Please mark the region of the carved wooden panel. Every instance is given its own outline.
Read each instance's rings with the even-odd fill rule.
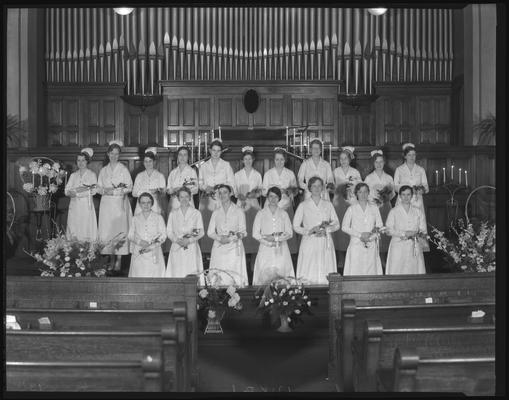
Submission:
[[[342,109],[340,121],[340,127],[339,145],[372,145],[375,143],[374,139],[374,135],[372,127],[372,117],[369,110],[369,107],[362,107],[357,109],[348,105],[345,105],[340,108]]]
[[[83,96],[81,99],[83,105],[84,119],[84,131],[82,144],[89,145],[103,145],[114,139],[116,135],[118,120],[118,98],[106,96]]]
[[[283,113],[284,107],[284,98],[269,98],[269,104],[268,111],[270,115],[268,123],[271,127],[283,126],[284,117]]]
[[[79,98],[74,96],[70,97],[64,96],[66,97],[50,97],[48,104],[48,145],[55,146],[79,145],[79,125],[80,115]]]
[[[240,96],[236,97],[235,98],[235,103],[236,117],[235,121],[237,127],[245,127],[249,126],[250,122],[250,115],[245,109],[243,102],[243,98]]]
[[[218,113],[217,111],[218,121],[218,126],[222,126],[233,127],[233,100],[231,96],[229,97],[221,97],[217,99]]]
[[[199,98],[201,99],[197,99],[197,110],[198,116],[197,118],[198,122],[198,126],[203,127],[201,126],[206,126],[206,127],[210,126],[211,122],[211,99],[209,98]]]
[[[270,116],[270,110],[267,114],[267,102],[266,98],[260,98],[258,108],[255,113],[251,114],[253,115],[253,125],[258,127],[263,126],[269,125],[268,121],[267,120],[267,115],[269,114]]]
[[[178,126],[180,125],[179,120],[179,100],[175,99],[168,99],[167,104],[167,124],[170,126]]]
[[[194,99],[183,99],[182,103],[182,111],[181,109],[182,117],[182,125],[185,126],[189,127],[190,126],[194,126],[195,122],[195,103]]]
[[[290,119],[292,127],[293,126],[301,126],[305,125],[304,114],[304,98],[292,97],[291,99],[290,110],[291,119]]]

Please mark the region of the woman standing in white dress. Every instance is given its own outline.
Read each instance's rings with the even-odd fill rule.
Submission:
[[[374,228],[382,228],[383,226],[379,210],[377,206],[369,203],[369,188],[367,184],[363,183],[358,183],[355,188],[354,191],[358,201],[349,207],[346,212],[342,222],[342,230],[350,236],[350,243],[347,251],[344,270],[344,276],[351,275],[382,275],[383,273],[379,253],[378,238],[378,234],[373,232]]]
[[[172,210],[168,218],[167,229],[167,237],[171,240],[172,244],[169,253],[165,277],[184,277],[190,274],[200,274],[203,270],[203,262],[198,240],[204,236],[204,228],[201,214],[198,210],[191,206],[192,198],[190,188],[183,186],[175,192],[179,203],[179,207]],[[204,276],[200,275],[200,284],[204,285]]]
[[[277,276],[286,277],[295,277],[291,256],[287,242],[293,235],[292,224],[287,213],[278,206],[282,196],[281,190],[276,187],[270,187],[267,193],[267,201],[264,208],[258,212],[254,221],[252,233],[253,237],[260,242],[254,268],[253,285],[264,285],[268,283]]]
[[[87,168],[89,162],[93,155],[93,150],[85,147],[77,157],[77,161],[78,170],[72,173],[65,188],[65,195],[71,197],[68,212],[66,235],[69,238],[74,238],[85,241],[96,241],[98,233],[96,212],[94,206],[93,197],[96,193],[97,179],[96,173]]]
[[[226,271],[231,275],[224,274],[220,274],[224,285],[233,284],[240,287],[245,287],[248,283],[245,254],[242,239],[247,235],[245,221],[245,214],[240,208],[231,202],[232,188],[224,184],[220,184],[217,190],[221,206],[213,211],[208,228],[207,235],[214,241],[211,254],[210,269],[218,269]]]
[[[293,228],[298,234],[302,235],[297,264],[297,271],[296,275],[299,280],[301,278],[310,284],[320,284],[324,285],[328,284],[327,277],[329,273],[337,272],[334,245],[330,234],[340,228],[340,224],[331,201],[323,200],[322,195],[324,186],[323,181],[320,177],[311,177],[308,182],[308,189],[312,196],[300,204],[299,203],[293,222]]]
[[[364,182],[368,185],[370,190],[369,197],[370,203],[379,207],[383,225],[386,221],[389,213],[392,208],[391,201],[395,197],[394,186],[394,181],[392,177],[384,171],[385,159],[382,150],[373,150],[371,154],[374,170],[365,178]],[[386,259],[387,253],[389,247],[390,237],[386,235],[382,235],[379,242],[381,255],[383,264]],[[386,188],[391,193],[383,199],[381,198],[379,192]]]
[[[130,267],[128,277],[164,277],[165,269],[164,256],[160,245],[166,240],[166,229],[163,218],[160,214],[153,211],[154,199],[150,193],[146,192],[139,195],[138,200],[141,211],[134,215],[129,231],[128,238],[133,245]]]
[[[321,196],[325,200],[330,201],[330,199],[327,188],[330,184],[334,185],[334,180],[332,172],[331,165],[321,157],[323,147],[322,140],[315,138],[309,142],[311,157],[305,160],[301,165],[298,172],[298,179],[299,185],[304,191],[304,199],[310,199],[311,194],[308,188],[308,183],[311,177],[316,176],[320,177],[324,183]]]
[[[165,192],[165,179],[162,173],[155,169],[154,168],[157,153],[157,149],[154,147],[150,147],[145,150],[143,163],[144,163],[145,170],[137,174],[133,185],[132,194],[134,198],[138,198],[140,194],[146,192],[151,194],[154,199],[154,203],[152,210],[157,213],[162,214],[159,198],[160,194]],[[137,202],[134,214],[141,212],[140,204]]]
[[[420,241],[415,239],[416,235],[419,233],[427,234],[426,222],[422,211],[418,208],[411,205],[411,201],[413,194],[413,188],[407,185],[403,185],[399,191],[400,204],[394,207],[389,213],[386,225],[388,233],[392,237],[389,248],[387,261],[386,274],[425,274],[426,272],[422,247]]]
[[[339,156],[340,166],[334,169],[333,173],[336,189],[334,194],[333,203],[339,221],[342,221],[348,207],[356,202],[357,200],[354,194],[354,188],[356,184],[362,182],[361,176],[358,170],[350,165],[355,157],[354,153],[355,148],[350,146],[346,146],[341,149]],[[340,229],[333,233],[334,242],[338,260],[338,268],[343,270],[346,253],[350,240],[349,236]]]
[[[260,207],[259,198],[261,196],[262,184],[262,177],[260,173],[253,168],[254,156],[253,151],[253,147],[249,146],[242,147],[242,161],[245,167],[235,173],[234,177],[235,185],[235,190],[237,201],[237,205],[245,212],[246,222],[246,229],[248,236],[243,240],[244,247],[247,257],[247,263],[251,277],[253,271],[255,255],[258,249],[258,241],[249,235],[252,231],[254,220]]]
[[[221,184],[227,185],[234,191],[235,182],[233,170],[228,162],[221,159],[221,153],[223,149],[223,145],[221,140],[216,138],[210,143],[209,147],[210,159],[203,164],[199,170],[199,188],[201,192],[199,209],[202,215],[205,230],[208,231],[209,222],[213,211],[219,207],[221,203],[217,197],[217,186]],[[209,237],[205,236],[200,240],[200,246],[203,253],[210,253],[212,248],[213,242]]]
[[[177,167],[170,172],[167,182],[167,192],[171,197],[171,210],[177,209],[180,205],[177,194],[177,191],[184,186],[190,190],[191,194],[191,200],[189,204],[192,208],[196,208],[192,197],[198,193],[198,179],[196,171],[188,164],[190,156],[190,149],[185,146],[180,146],[177,151]]]
[[[397,167],[395,171],[394,178],[395,189],[398,193],[401,186],[406,185],[411,186],[414,191],[411,203],[413,206],[418,207],[426,218],[423,200],[423,194],[430,192],[425,170],[416,163],[416,153],[415,146],[411,143],[405,143],[402,147],[405,160],[403,164]],[[424,247],[422,251],[429,252],[429,245],[426,239],[423,241]],[[399,195],[396,201],[396,205],[399,205],[401,201]]]
[[[106,242],[121,235],[127,237],[132,218],[132,210],[127,195],[132,189],[133,184],[129,171],[123,164],[118,161],[121,150],[122,142],[118,141],[111,141],[107,151],[107,163],[100,171],[98,179],[97,192],[102,196],[100,204],[98,228],[98,237],[101,242]],[[127,239],[119,248],[115,248],[114,244],[106,246],[102,249],[101,254],[116,255],[114,267],[114,272],[119,274],[121,270],[121,256],[129,253],[129,244]]]
[[[282,197],[278,205],[288,213],[290,220],[293,220],[294,212],[293,202],[294,198],[293,188],[297,190],[298,188],[296,177],[293,171],[285,167],[285,164],[287,160],[285,152],[280,148],[275,148],[274,153],[274,167],[265,172],[262,184],[262,193],[266,198],[268,191],[268,189],[274,186],[278,187],[282,193]],[[297,254],[299,247],[298,239],[295,235],[287,241],[290,254]]]

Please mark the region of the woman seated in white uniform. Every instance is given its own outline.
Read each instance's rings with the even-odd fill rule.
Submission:
[[[391,210],[388,215],[386,225],[388,233],[392,238],[389,246],[386,270],[386,274],[422,274],[426,273],[422,246],[421,240],[417,237],[419,233],[427,234],[426,222],[422,211],[418,208],[411,205],[411,201],[413,194],[413,188],[407,185],[402,185],[399,191],[399,195],[400,203]]]
[[[276,187],[270,187],[267,193],[267,200],[264,208],[257,213],[254,221],[252,234],[255,239],[260,242],[254,268],[253,285],[264,285],[268,283],[277,276],[284,277],[295,277],[291,256],[287,242],[293,235],[292,224],[286,211],[278,206],[282,196],[281,190]]]
[[[142,211],[134,216],[129,231],[128,237],[132,245],[132,249],[131,262],[128,277],[163,277],[165,272],[165,263],[161,245],[166,239],[166,229],[163,218],[160,214],[153,211],[152,209],[154,202],[153,196],[149,193],[145,192],[138,197],[138,202]]]
[[[232,203],[230,198],[233,191],[231,187],[224,184],[219,184],[217,190],[220,203],[220,207],[214,210],[211,217],[207,232],[208,237],[214,241],[212,247],[210,263],[210,269],[217,269],[225,271],[227,273],[219,273],[222,280],[222,285],[234,285],[240,287],[245,287],[248,283],[245,254],[242,240],[247,234],[246,230],[245,215],[243,211],[236,205]]]
[[[331,201],[323,200],[322,196],[324,184],[320,177],[315,176],[310,178],[308,182],[308,190],[312,193],[310,197],[299,205],[296,211],[293,223],[293,227],[296,232],[302,236],[298,258],[296,275],[298,279],[302,278],[306,283],[311,284],[328,285],[327,275],[337,271],[334,244],[332,240],[331,233],[340,228],[340,224]]]
[[[204,284],[203,274],[202,276],[203,266],[202,257],[198,241],[204,234],[203,222],[201,214],[198,210],[191,206],[192,198],[190,188],[183,186],[176,191],[179,207],[171,211],[168,220],[166,233],[172,244],[169,253],[167,267],[165,277],[184,277],[190,274],[200,274],[200,285]]]
[[[383,226],[379,210],[377,206],[369,203],[369,186],[365,183],[358,183],[355,188],[354,192],[357,198],[357,202],[349,207],[344,216],[342,223],[342,230],[350,236],[350,241],[346,255],[344,271],[344,275],[382,275],[383,273],[379,252],[378,233],[374,232],[374,228],[382,228]]]

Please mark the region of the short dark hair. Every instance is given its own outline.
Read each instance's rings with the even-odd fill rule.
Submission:
[[[146,157],[151,158],[154,162],[156,158],[156,156],[153,152],[149,151],[144,153],[144,158]]]
[[[89,154],[85,152],[82,152],[78,154],[77,157],[82,156],[83,156],[87,163],[87,165],[90,161],[90,156]]]
[[[179,152],[183,150],[187,152],[188,158],[188,159],[191,158],[191,151],[189,147],[185,146],[180,146],[177,150],[177,156]]]
[[[346,154],[348,157],[349,161],[352,161],[353,157],[352,158],[352,153],[350,151],[344,150],[342,149],[339,154],[339,155],[344,154]]]
[[[226,188],[231,194],[233,191],[232,187],[226,184],[218,184],[216,187],[217,191],[218,190],[222,188]]]
[[[384,154],[379,153],[375,153],[371,158],[373,163],[374,162],[375,162],[378,157],[381,157],[385,163],[386,159],[386,158]]]
[[[104,166],[108,165],[110,161],[109,158],[108,154],[114,149],[117,148],[120,154],[121,150],[121,148],[117,143],[113,143],[108,146],[103,163]]]
[[[402,186],[401,186],[398,192],[398,194],[400,194],[404,191],[406,190],[410,190],[412,195],[414,194],[414,191],[412,187],[408,185],[404,185]]]
[[[273,193],[277,195],[280,201],[282,197],[282,193],[281,191],[278,187],[274,186],[270,188],[269,188],[267,192],[267,198],[269,193]]]
[[[209,149],[212,149],[213,146],[219,146],[221,149],[222,150],[224,149],[224,145],[223,144],[220,140],[215,139],[210,142]]]
[[[153,196],[149,193],[148,192],[144,192],[140,194],[138,198],[138,203],[140,203],[141,198],[144,197],[148,197],[151,201],[152,205],[154,205],[154,200]]]
[[[280,154],[284,157],[285,161],[287,160],[287,156],[283,149],[275,149],[274,151],[274,155],[279,154]]]
[[[308,182],[308,188],[309,192],[311,189],[311,185],[315,182],[319,180],[323,187],[324,182],[322,178],[318,176],[314,176],[310,178]]]
[[[363,182],[358,182],[360,183],[357,183],[354,189],[354,193],[357,198],[358,193],[362,187],[366,187],[368,190],[368,194],[370,190],[368,185],[367,184]]]
[[[311,140],[309,144],[310,148],[311,148],[313,144],[318,144],[320,146],[320,150],[323,150],[323,146],[321,141],[320,140],[315,138],[316,139]]]
[[[405,156],[411,151],[416,151],[415,147],[413,146],[407,146],[403,151],[404,156]]]
[[[186,192],[191,198],[191,192],[189,188],[185,186],[183,186],[177,189],[177,197],[179,196],[181,192]]]
[[[241,159],[243,159],[246,155],[250,155],[253,159],[255,158],[254,155],[255,154],[251,151],[247,150],[247,151],[242,152]]]

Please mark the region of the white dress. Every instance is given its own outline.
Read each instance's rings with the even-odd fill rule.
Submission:
[[[253,281],[253,285],[265,285],[277,276],[288,277],[295,277],[291,256],[288,246],[287,240],[293,236],[292,224],[287,213],[279,207],[276,208],[276,212],[273,214],[269,207],[265,205],[265,208],[259,211],[256,216],[254,221],[252,234],[255,239],[260,242],[254,268]],[[274,233],[282,233],[279,237],[277,244],[267,241],[264,237]]]
[[[405,231],[419,231],[427,233],[426,222],[424,216],[419,208],[411,206],[408,213],[405,210],[402,205],[398,205],[390,211],[387,219],[386,226],[392,237],[389,248],[386,269],[386,274],[426,274],[423,252],[420,242],[415,243],[413,240],[405,240],[401,238]]]
[[[230,232],[246,234],[245,216],[243,211],[233,203],[231,203],[226,213],[223,207],[217,208],[212,214],[208,228],[207,235],[214,241],[211,253],[210,268],[225,270],[233,276],[231,277],[226,274],[220,274],[225,285],[234,284],[242,287],[248,284],[245,253],[242,240],[234,241],[224,244],[219,243],[220,235],[228,235]]]
[[[175,193],[178,188],[184,186],[184,182],[194,183],[186,186],[190,189],[192,196],[198,194],[198,178],[195,169],[190,166],[186,164],[182,170],[179,165],[171,171],[168,177],[167,184],[167,188],[170,192],[171,196],[171,209],[173,210],[181,206]],[[194,201],[189,201],[190,206],[194,208]]]
[[[308,182],[311,177],[316,176],[320,177],[323,181],[323,186],[322,198],[325,200],[330,200],[329,195],[326,187],[328,183],[334,183],[334,179],[331,167],[329,163],[322,158],[321,157],[317,166],[311,157],[302,162],[298,172],[298,177],[299,185],[305,192],[305,199],[310,198],[311,194],[308,189]]]
[[[166,229],[163,217],[158,213],[151,211],[147,218],[141,213],[134,215],[129,231],[128,237],[132,244],[133,248],[130,267],[128,277],[164,277],[165,269],[164,258],[160,244],[166,240]],[[140,254],[141,247],[139,245],[140,240],[144,240],[150,243],[154,242],[156,238],[159,238],[159,244],[154,244],[150,251]]]
[[[293,227],[296,232],[302,235],[302,239],[299,251],[296,275],[298,279],[302,278],[311,284],[328,284],[327,278],[328,274],[337,272],[335,250],[331,235],[330,234],[340,228],[340,224],[333,206],[331,202],[322,200],[316,205],[313,199],[309,198],[300,204],[297,208],[293,222]],[[331,225],[326,228],[327,235],[319,237],[314,234],[309,234],[309,230],[325,221],[330,221]]]
[[[87,191],[76,193],[76,197],[71,197],[68,212],[66,235],[69,238],[74,237],[80,240],[93,241],[97,240],[98,233],[96,213],[92,196],[96,194],[96,188],[92,188]],[[85,169],[82,175],[79,170],[71,174],[69,179],[65,188],[65,195],[68,197],[71,191],[81,186],[97,184],[97,178],[96,173],[89,169]]]
[[[198,176],[199,180],[199,189],[203,191],[200,197],[199,211],[201,210],[205,231],[208,231],[209,222],[213,211],[220,206],[220,202],[217,197],[217,192],[216,195],[216,199],[205,195],[205,190],[207,186],[214,187],[219,184],[228,184],[235,192],[235,187],[234,174],[229,162],[219,159],[216,166],[212,165],[212,160],[209,160],[200,167]],[[210,253],[212,248],[213,242],[208,236],[204,236],[200,242],[201,251],[205,253]]]
[[[239,200],[237,200],[237,205],[246,213],[246,228],[248,235],[244,240],[244,247],[247,254],[252,254],[257,252],[258,247],[258,243],[251,235],[253,224],[257,213],[260,208],[259,198],[246,198],[244,204]],[[245,168],[244,168],[234,174],[235,186],[235,191],[237,199],[239,194],[246,195],[247,193],[256,189],[262,189],[262,176],[257,170],[252,169],[248,177]]]
[[[163,174],[156,170],[153,170],[151,174],[149,175],[146,170],[141,172],[136,176],[132,191],[133,197],[137,199],[144,192],[149,192],[150,189],[165,189],[165,180]],[[164,190],[163,193],[157,193],[153,194],[151,193],[154,199],[154,203],[152,207],[152,211],[161,214],[161,207],[159,199],[159,195],[164,195]],[[141,212],[141,208],[137,200],[134,214]]]
[[[382,275],[383,273],[377,240],[371,240],[366,246],[360,239],[362,232],[371,232],[375,226],[379,228],[383,226],[379,210],[377,206],[368,203],[364,211],[359,203],[355,203],[348,208],[342,222],[342,230],[346,233],[350,235],[350,242],[347,250],[344,269],[344,275]]]
[[[98,228],[98,237],[101,242],[108,241],[120,234],[127,236],[132,218],[132,210],[127,195],[132,189],[133,183],[129,171],[123,164],[119,162],[112,171],[111,163],[101,169],[98,178],[97,192],[102,195],[100,204]],[[125,255],[129,253],[129,244],[127,239],[124,244],[116,251],[110,246],[105,246],[101,252],[103,254],[110,254]],[[121,183],[125,183],[126,188],[117,188],[112,195],[108,195],[104,194],[104,190],[108,188],[113,188],[113,184],[117,186]]]
[[[411,172],[406,163],[406,162],[396,168],[394,177],[394,181],[396,193],[398,193],[401,186],[408,185],[412,187],[418,185],[424,186],[424,193],[430,192],[425,170],[419,165],[415,164]],[[423,214],[426,220],[426,217],[422,194],[418,194],[414,193],[411,200],[412,205],[419,208]],[[423,251],[428,252],[430,251],[429,245],[427,240],[423,240]],[[401,201],[398,195],[396,202],[396,205],[400,205]]]
[[[202,256],[198,242],[199,239],[204,236],[204,228],[201,213],[196,209],[189,206],[184,214],[179,205],[179,208],[172,210],[168,218],[167,230],[167,236],[172,242],[169,254],[165,277],[184,277],[190,274],[200,274],[203,270]],[[183,237],[184,235],[192,233],[194,229],[198,230],[197,235],[189,238],[190,242],[186,250],[175,242]],[[204,284],[203,275],[200,275],[200,285]]]
[[[354,188],[357,183],[362,182],[361,176],[358,170],[349,166],[346,174],[341,167],[337,167],[333,172],[335,182],[335,186],[343,185],[349,182],[353,184],[347,189],[347,199],[345,199],[343,195],[334,193],[333,202],[334,207],[339,220],[342,221],[348,207],[352,204],[358,202],[354,193]],[[349,244],[349,236],[340,229],[333,234],[333,238],[336,250],[341,251],[346,251]]]

